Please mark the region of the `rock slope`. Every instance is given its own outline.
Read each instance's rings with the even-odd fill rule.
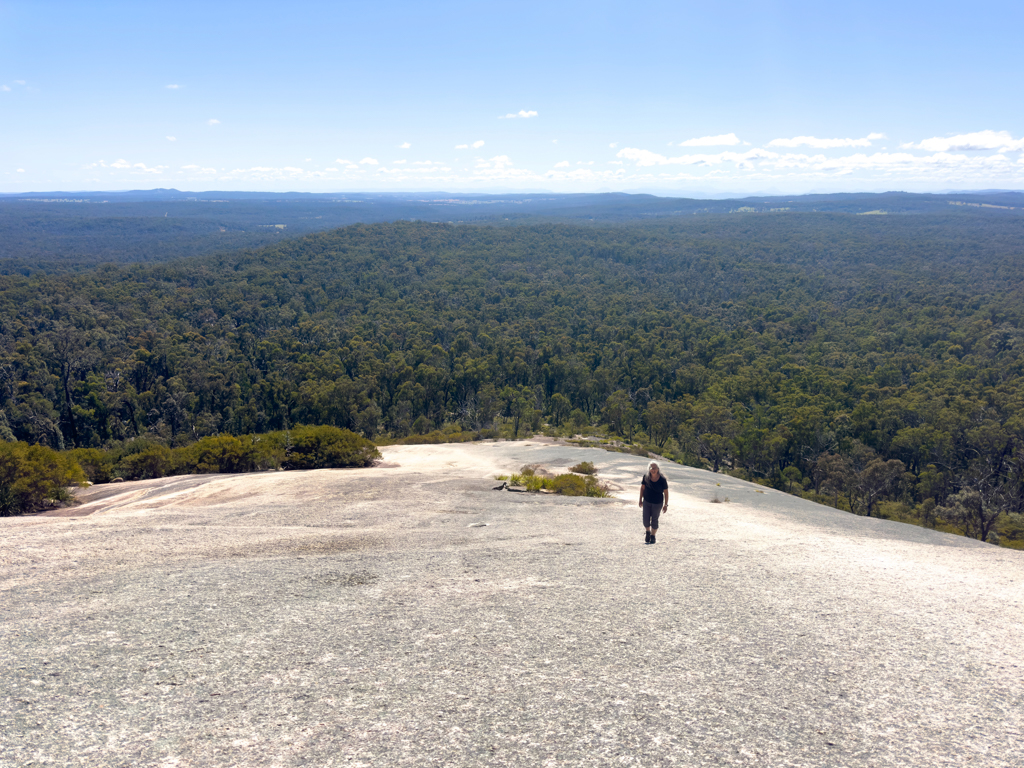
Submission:
[[[1018,766],[1024,763],[1024,610],[1024,554],[949,535],[842,513],[719,475],[663,463],[672,498],[655,546],[645,546],[635,496],[646,461],[629,455],[532,441],[386,448],[381,468],[178,478],[88,489],[74,515],[0,519],[0,765],[123,766],[708,766]],[[493,492],[494,476],[534,462],[556,472],[587,459],[618,489],[611,500]]]

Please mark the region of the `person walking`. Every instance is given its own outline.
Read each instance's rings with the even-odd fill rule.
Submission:
[[[656,536],[660,514],[667,511],[669,495],[667,481],[660,471],[660,467],[656,462],[651,461],[641,483],[639,506],[642,510],[643,524],[646,529],[645,544],[656,544]]]

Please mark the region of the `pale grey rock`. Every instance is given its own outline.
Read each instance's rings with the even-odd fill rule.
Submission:
[[[661,462],[673,495],[655,547],[645,547],[635,491],[647,459],[551,444],[500,443],[457,447],[423,446],[436,461],[428,472],[412,451],[384,450],[391,468],[189,478],[121,484],[78,517],[0,518],[0,766],[127,766],[1019,766],[1024,764],[1023,554],[976,541],[831,510],[732,479]],[[623,498],[593,499],[490,492],[494,474],[537,462],[553,470],[592,460]],[[733,499],[729,505],[707,503],[715,490]]]

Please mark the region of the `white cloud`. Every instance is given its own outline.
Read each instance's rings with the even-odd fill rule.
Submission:
[[[649,151],[636,148],[625,148],[617,153],[617,157],[636,161],[638,166],[649,166],[665,164],[670,161],[667,157]]]
[[[405,142],[398,146],[402,149],[407,149],[411,148],[411,144],[409,142]]]
[[[168,89],[176,90],[181,88],[181,86],[177,84],[169,84],[165,86]]]
[[[378,168],[377,174],[398,175],[398,178],[429,178],[420,174],[434,174],[439,172],[444,173],[452,171],[450,167],[435,164],[429,167],[407,168]],[[445,178],[447,177],[432,176],[431,178]]]
[[[17,84],[21,85],[25,85],[27,81],[23,80],[15,80],[14,82]]]
[[[255,180],[294,179],[304,176],[309,177],[317,176],[321,172],[312,172],[308,174],[301,168],[288,166],[279,168],[271,167],[257,166],[246,169],[242,168],[237,168],[218,178],[229,180],[235,180],[238,176],[243,175]]]
[[[209,125],[215,125],[220,124],[220,120],[211,118],[207,121]]]
[[[12,91],[10,87],[6,85],[0,85],[0,91],[4,91],[7,92]]]
[[[500,155],[486,159],[477,159],[473,173],[475,178],[492,182],[497,180],[508,181],[522,181],[535,182],[544,179],[545,175],[537,173],[530,169],[516,168],[510,157],[506,155]],[[554,172],[549,170],[549,174]]]
[[[556,168],[565,167],[569,167],[570,165],[569,161],[560,161],[553,166]]]
[[[21,168],[16,169],[17,174],[18,173],[24,173],[26,172],[25,169]]]
[[[141,162],[133,164],[122,158],[108,165],[103,160],[84,166],[87,170],[98,167],[111,168],[122,170],[128,170],[135,174],[143,173],[156,174],[161,174],[169,166],[161,165],[150,167]]]
[[[379,165],[379,161],[371,157],[365,157],[358,163],[362,164],[375,165]]]
[[[580,168],[567,171],[560,171],[552,170],[543,175],[546,181],[576,182],[593,184],[598,182],[611,183],[621,183],[625,177],[625,169],[595,171],[588,168]]]
[[[734,146],[742,142],[734,133],[727,134],[689,139],[678,143],[678,146],[686,147],[693,146]]]
[[[176,141],[176,137],[172,136],[166,136],[166,138],[167,140],[172,142]]]
[[[500,119],[528,118],[537,117],[539,112],[533,111],[521,110],[517,113],[509,113],[499,118]]]
[[[1016,151],[1024,149],[1024,138],[1015,140],[1008,131],[998,131],[986,130],[946,138],[936,137],[923,140],[917,144],[912,143],[900,144],[902,149],[920,149],[933,152],[999,150],[1004,151]]]
[[[609,148],[616,148],[618,144],[618,142],[613,142],[609,144]]]
[[[477,149],[483,146],[484,146],[485,142],[483,140],[480,140],[473,142],[470,146],[475,149]]]
[[[911,171],[929,176],[944,175],[954,178],[970,175],[997,175],[1011,169],[1013,164],[1005,155],[999,154],[990,156],[974,157],[940,152],[926,156],[919,156],[908,153],[876,153],[872,155],[859,154],[827,160],[816,166],[825,169],[834,169],[846,172],[857,170],[888,170]]]
[[[193,165],[187,165],[182,167],[183,170],[193,171],[198,173],[205,174],[214,174],[217,172],[215,168],[200,167],[202,166],[191,164]]]
[[[595,161],[577,161],[577,165],[593,165]]]
[[[462,144],[458,145],[455,145],[454,149],[468,149],[470,145],[466,144]]]
[[[478,163],[477,168],[490,168],[492,167],[497,170],[502,170],[512,165],[513,164],[509,156],[505,155],[501,155],[493,157],[486,161],[482,161]]]
[[[812,136],[799,136],[791,138],[780,138],[770,141],[766,146],[792,148],[800,146],[808,146],[819,149],[826,149],[856,147],[870,147],[873,141],[886,138],[885,134],[879,133],[871,133],[866,137],[857,139],[849,138],[837,138],[825,139]]]
[[[650,151],[636,148],[625,148],[617,153],[616,157],[635,161],[637,166],[644,167],[659,165],[691,165],[704,166],[717,165],[727,162],[731,162],[742,168],[751,167],[751,162],[758,159],[769,159],[779,157],[776,153],[760,149],[756,149],[741,153],[728,151],[715,154],[702,154],[684,155],[670,158]]]
[[[403,164],[407,163],[407,160],[403,159],[401,160],[392,160],[393,164]]]
[[[346,159],[342,159],[338,158],[334,162],[341,165],[352,165],[355,164],[351,161]]]

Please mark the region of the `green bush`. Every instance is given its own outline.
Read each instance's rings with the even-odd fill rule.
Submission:
[[[587,496],[587,491],[586,482],[583,478],[573,474],[563,474],[555,477],[552,482],[552,490],[559,494],[571,496]]]
[[[596,466],[591,462],[584,461],[570,468],[570,472],[579,474],[590,475],[596,474]]]
[[[117,474],[126,480],[136,480],[158,478],[173,474],[174,465],[172,451],[166,446],[152,443],[140,451],[122,457],[116,466]]]
[[[65,453],[81,467],[89,482],[96,484],[109,483],[114,476],[114,462],[111,454],[102,450],[93,448],[78,448]]]
[[[12,443],[0,442],[0,516],[7,516],[37,511],[51,502],[56,503],[70,500],[68,486],[85,484],[86,478],[81,468],[68,453],[60,453],[42,445],[29,445],[22,442]]]
[[[189,445],[171,448],[148,437],[134,439],[111,449],[77,449],[59,453],[43,446],[0,442],[0,479],[6,478],[0,487],[0,514],[15,514],[36,509],[46,500],[57,501],[67,496],[64,486],[80,482],[106,483],[117,477],[127,480],[139,480],[186,474],[243,473],[284,467],[298,469],[371,466],[381,456],[373,443],[350,431],[330,426],[300,426],[288,431],[238,437],[230,435],[207,436]],[[445,437],[459,441],[472,439],[470,433],[451,433]],[[48,486],[44,481],[46,476],[53,480]],[[27,474],[26,465],[35,468]]]
[[[370,441],[348,430],[330,426],[300,426],[285,433],[275,433],[276,437],[285,441],[285,467],[291,469],[303,469],[357,467],[368,467],[381,457],[375,445]]]
[[[477,439],[477,434],[470,432],[444,432],[436,430],[427,433],[410,435],[395,442],[405,445],[455,443],[469,442]]]
[[[199,473],[243,473],[280,467],[285,457],[284,448],[274,441],[260,439],[254,435],[240,438],[229,435],[202,438],[195,444],[173,450],[176,474]]]
[[[532,473],[531,474],[524,476],[524,483],[528,492],[538,492],[543,489],[550,488],[551,480],[552,479],[540,477]]]

